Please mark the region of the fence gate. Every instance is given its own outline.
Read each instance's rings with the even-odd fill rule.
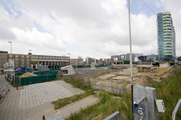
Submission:
[[[156,94],[156,88],[142,86],[138,85],[134,85],[133,88],[133,93],[134,109],[134,120],[157,120],[157,114],[156,116],[157,112],[156,112],[157,110],[157,106],[156,108],[155,100],[157,99]]]

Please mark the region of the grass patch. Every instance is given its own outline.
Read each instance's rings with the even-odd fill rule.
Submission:
[[[98,116],[100,116],[96,119],[101,120],[105,118],[110,115],[116,111],[124,112],[124,114],[126,117],[126,119],[131,120],[132,118],[131,107],[131,97],[130,93],[126,93],[125,95],[119,95],[112,93],[107,92],[103,91],[105,92],[100,92],[99,96],[100,100],[100,102],[83,110],[83,109],[78,113],[73,115],[67,119],[65,120],[92,120]],[[164,112],[162,116],[157,116],[158,120],[164,120],[171,119],[172,113],[179,99],[181,99],[181,86],[180,88],[181,82],[181,76],[180,72],[181,70],[181,66],[176,66],[178,67],[174,67],[170,74],[167,78],[163,78],[161,82],[154,81],[154,82],[150,79],[152,78],[148,78],[146,84],[145,82],[145,86],[148,86],[153,87],[157,89],[157,99],[163,99],[164,103],[165,103],[166,109],[165,114]],[[181,107],[177,113],[177,115],[176,119],[181,119],[181,111]],[[120,97],[122,98],[120,99],[114,98],[116,95]]]
[[[164,114],[163,112],[163,116],[159,116],[158,119],[158,120],[171,119],[172,113],[179,99],[181,99],[181,86],[180,88],[181,82],[181,75],[180,70],[181,72],[181,66],[176,66],[178,67],[174,67],[172,72],[171,73],[168,77],[163,79],[160,83],[156,82],[151,86],[154,87],[157,89],[157,99],[163,99],[163,100],[165,104],[166,110]],[[177,113],[177,118],[175,119],[181,119],[181,107]]]
[[[90,95],[93,95],[94,93],[94,91],[92,90],[87,90],[85,93],[77,95],[75,95],[71,97],[66,98],[57,100],[52,102],[53,106],[54,104],[54,109],[58,109],[72,103],[84,98]]]
[[[92,89],[89,78],[86,82],[84,78],[80,78],[68,77],[63,77],[63,80],[68,83],[74,86],[75,87],[79,88],[86,91],[89,90],[90,90]]]
[[[106,72],[101,72],[101,73],[90,76],[94,78],[107,74]]]
[[[120,99],[114,98],[111,94],[110,96],[110,92],[101,91],[99,94],[99,96],[100,102],[99,102],[96,104],[85,109],[80,111],[79,113],[75,114],[65,120],[91,120],[97,117],[99,115],[98,120],[101,120],[105,118],[110,115],[116,111],[124,111],[125,114],[129,114],[130,115],[126,117],[129,119],[131,119],[131,115],[130,117],[131,111],[130,112],[131,104],[131,100],[129,95],[120,95],[122,94],[116,95],[122,98]]]
[[[82,78],[65,77],[64,78],[63,76],[63,80],[68,83],[74,86],[75,87],[79,88],[85,91],[85,93],[77,95],[75,95],[71,97],[66,98],[57,100],[52,102],[53,106],[54,104],[54,109],[58,109],[72,103],[84,98],[90,95],[93,95],[94,93],[94,91],[91,87],[89,80],[88,79],[86,83],[85,80]]]

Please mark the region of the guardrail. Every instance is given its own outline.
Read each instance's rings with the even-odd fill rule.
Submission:
[[[176,120],[176,115],[180,107],[181,103],[181,99],[180,99],[177,104],[172,114],[172,120]]]
[[[0,92],[0,103],[1,103],[3,99],[4,99],[6,94],[9,90],[9,88],[6,84],[4,87]]]
[[[120,117],[121,115],[119,111],[117,111],[115,112],[106,118],[102,120],[120,120]]]

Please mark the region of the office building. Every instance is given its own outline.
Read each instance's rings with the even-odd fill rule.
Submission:
[[[4,69],[3,65],[7,62],[9,62],[9,59],[14,60],[14,68],[18,68],[23,67],[30,68],[31,60],[31,55],[21,54],[15,54],[9,53],[6,51],[0,51],[0,70],[3,71]]]
[[[31,56],[31,68],[37,68],[37,66],[44,66],[44,65],[49,67],[50,69],[53,68],[58,68],[69,65],[70,63],[70,57],[68,56],[59,56],[43,55],[37,55],[29,53]]]
[[[176,55],[175,46],[176,46],[175,43],[175,30],[173,24],[172,18],[170,13],[169,12],[166,12],[162,13],[158,13],[157,16],[157,30],[158,42],[157,40],[158,46],[158,60],[161,61],[169,61],[173,59],[173,57],[174,59]]]
[[[83,66],[84,62],[83,64],[83,59],[82,58],[78,58],[76,59],[70,59],[70,65],[77,66]]]
[[[8,63],[9,59],[14,59],[14,62],[15,68],[20,68],[25,67],[30,69],[31,68],[37,68],[39,66],[43,66],[45,65],[49,67],[50,68],[58,68],[69,65],[70,63],[70,57],[66,56],[58,56],[42,55],[35,55],[31,53],[25,54],[13,54],[7,52],[9,51],[0,51],[0,70],[2,71],[4,70],[4,66],[3,66],[7,61]]]
[[[106,59],[104,59],[104,65],[109,65],[110,63],[110,59],[108,58]]]
[[[86,65],[91,65],[92,63],[92,58],[88,57],[86,57],[85,60]]]
[[[111,56],[111,58],[110,62],[113,63],[117,63],[115,64],[120,63],[129,63],[130,61],[130,55],[128,52],[128,54],[114,55]],[[135,62],[139,62],[137,61],[139,56],[143,56],[143,54],[141,53],[132,53],[132,61]]]

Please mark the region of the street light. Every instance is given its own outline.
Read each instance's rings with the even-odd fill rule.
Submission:
[[[132,63],[132,47],[131,34],[131,29],[130,16],[130,0],[128,0],[128,10],[129,24],[129,33],[130,47],[130,64],[131,78],[131,89],[132,103],[132,120],[134,119],[134,117],[133,110],[134,112],[133,103],[133,76]]]
[[[11,43],[11,55],[12,53],[12,42],[10,41],[7,42],[10,43]]]

